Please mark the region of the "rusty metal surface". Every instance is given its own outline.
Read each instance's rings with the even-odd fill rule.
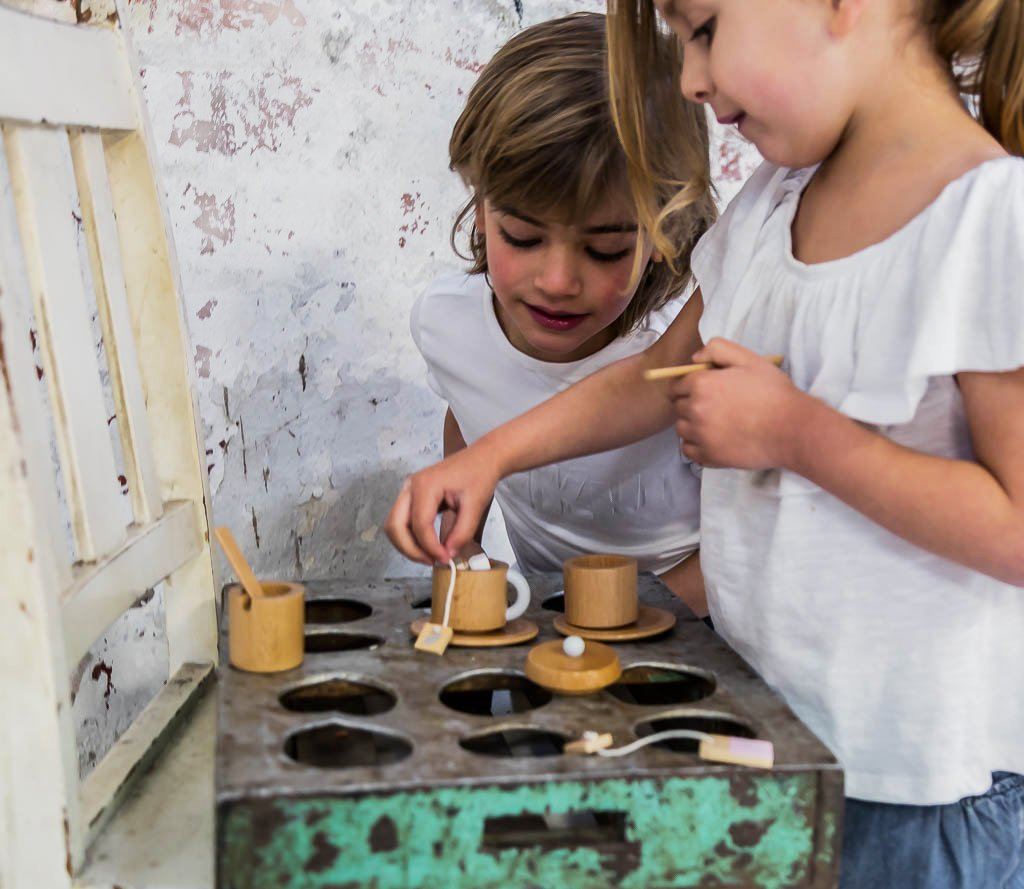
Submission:
[[[539,729],[573,739],[589,729],[612,732],[617,746],[634,740],[639,722],[668,715],[713,715],[733,719],[775,745],[775,772],[835,772],[841,788],[840,769],[830,753],[732,650],[650,575],[641,577],[641,601],[671,610],[680,618],[673,630],[656,639],[616,645],[624,670],[639,664],[656,664],[702,674],[713,682],[713,691],[701,700],[670,706],[641,706],[620,701],[607,691],[583,698],[557,696],[539,708],[502,717],[466,714],[446,707],[438,697],[446,684],[457,678],[490,671],[521,673],[531,644],[558,637],[551,625],[555,612],[543,609],[542,600],[562,586],[560,574],[530,577],[533,597],[527,616],[542,628],[535,642],[503,649],[450,649],[443,658],[414,651],[408,625],[421,613],[411,605],[429,595],[429,579],[407,579],[360,584],[332,580],[307,583],[307,603],[343,599],[367,604],[373,611],[358,620],[336,623],[307,623],[307,634],[315,635],[334,630],[380,637],[384,642],[374,650],[308,653],[301,668],[269,676],[242,673],[226,666],[222,668],[217,757],[217,800],[291,798],[328,794],[348,796],[432,788],[508,785],[555,781],[582,781],[735,774],[738,767],[703,762],[694,754],[648,747],[622,758],[554,756],[517,758],[485,756],[463,749],[458,742],[497,729]],[[301,730],[329,724],[368,729],[407,740],[412,755],[390,764],[321,769],[296,762],[284,753],[286,738]],[[388,691],[396,700],[390,711],[364,716],[325,712],[296,712],[282,707],[279,697],[306,684],[333,678],[368,683]],[[221,637],[226,653],[226,626]]]

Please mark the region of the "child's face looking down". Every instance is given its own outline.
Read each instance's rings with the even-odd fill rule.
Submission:
[[[800,167],[818,163],[833,150],[850,120],[859,91],[863,91],[874,60],[870,48],[864,46],[864,30],[850,3],[834,4],[829,0],[655,0],[656,6],[683,46],[683,68],[680,87],[685,99],[710,106],[720,124],[734,124],[765,158],[783,166]]]
[[[517,208],[494,206],[486,200],[477,208],[477,229],[485,234],[489,276],[497,302],[498,317],[505,334],[517,349],[541,361],[562,362],[577,360],[597,352],[614,338],[613,324],[627,307],[636,288],[628,290],[638,235],[635,213],[627,200],[607,200],[579,224],[567,225],[536,218]],[[645,266],[650,257],[650,248],[641,257]]]

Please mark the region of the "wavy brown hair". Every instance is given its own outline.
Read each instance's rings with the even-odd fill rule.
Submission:
[[[488,271],[484,235],[475,228],[474,211],[479,200],[514,208],[535,217],[571,224],[581,222],[609,195],[619,191],[634,198],[640,230],[667,259],[639,268],[644,237],[639,238],[633,284],[639,279],[633,299],[615,325],[616,336],[634,329],[646,316],[683,291],[690,278],[689,260],[692,247],[716,217],[710,182],[707,120],[684,104],[675,88],[679,71],[666,89],[652,90],[645,101],[650,110],[639,129],[646,157],[672,185],[638,191],[629,160],[631,146],[620,143],[612,113],[605,16],[597,13],[578,13],[531,26],[510,39],[483,69],[454,128],[449,146],[450,168],[459,173],[473,193],[452,226],[451,241],[456,253],[471,262],[472,275]],[[655,39],[658,52],[679,59],[673,40],[662,34]],[[459,250],[458,238],[468,227],[468,255]],[[693,198],[683,202],[676,194],[683,187]],[[660,216],[665,221],[656,229],[650,224]]]

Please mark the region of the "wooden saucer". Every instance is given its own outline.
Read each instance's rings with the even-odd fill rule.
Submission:
[[[666,610],[640,604],[637,621],[621,627],[602,629],[578,627],[570,624],[563,614],[556,616],[553,622],[554,629],[565,636],[576,635],[586,639],[614,642],[621,642],[642,639],[658,635],[672,628],[676,622],[676,616]]]
[[[525,668],[526,676],[535,683],[552,691],[568,695],[585,695],[602,689],[618,680],[622,672],[619,660],[613,649],[598,642],[589,641],[583,654],[577,658],[564,654],[562,640],[557,639],[536,645],[528,652]]]
[[[508,623],[500,630],[484,633],[463,633],[455,632],[449,644],[453,646],[474,648],[497,647],[516,645],[533,639],[538,635],[539,629],[535,623],[524,618],[519,618]],[[413,636],[418,636],[423,627],[427,623],[429,618],[420,618],[413,622],[410,629]]]

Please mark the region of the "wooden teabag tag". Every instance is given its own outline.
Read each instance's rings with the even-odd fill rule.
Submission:
[[[446,595],[442,624],[427,622],[421,630],[414,645],[415,649],[440,655],[444,654],[454,635],[454,631],[449,625],[452,601],[456,578],[456,565],[453,559],[449,559],[450,576],[448,589]]]
[[[591,732],[585,732],[583,738],[564,744],[563,753],[568,754],[591,754],[596,753],[600,750],[610,748],[614,740],[610,733]]]
[[[772,742],[764,740],[710,734],[700,742],[698,753],[703,760],[737,764],[760,768],[772,768],[774,761],[774,751]]]

